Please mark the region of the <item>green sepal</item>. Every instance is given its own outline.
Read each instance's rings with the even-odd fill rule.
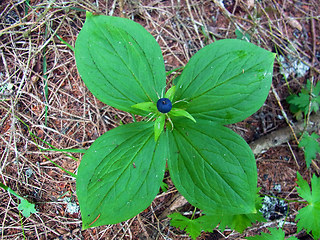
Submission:
[[[152,102],[141,102],[143,103],[139,103],[132,106],[131,107],[135,108],[148,112],[157,112],[157,110],[156,105]]]
[[[177,108],[173,108],[169,113],[170,116],[178,117],[182,116],[183,117],[189,118],[191,120],[196,123],[196,121],[191,114],[190,114],[186,111],[182,109]]]
[[[165,95],[165,98],[168,98],[172,103],[176,90],[176,86],[173,86],[169,89],[168,90]]]
[[[154,129],[155,141],[157,141],[164,128],[165,120],[165,114],[161,114],[156,120],[154,125]]]

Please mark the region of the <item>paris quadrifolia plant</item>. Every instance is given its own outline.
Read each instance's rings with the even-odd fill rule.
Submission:
[[[213,228],[218,224],[241,229],[244,224],[249,224],[260,216],[257,205],[258,196],[256,163],[252,152],[248,145],[241,137],[225,126],[243,120],[257,111],[265,101],[271,85],[275,54],[247,42],[239,40],[220,40],[206,46],[195,54],[186,65],[181,74],[172,82],[166,83],[166,72],[161,50],[154,37],[139,24],[127,19],[87,13],[85,24],[80,32],[75,45],[75,54],[78,71],[89,90],[102,102],[120,110],[145,117],[143,121],[125,124],[108,131],[98,138],[85,153],[78,170],[77,181],[77,195],[79,200],[83,223],[83,229],[109,224],[115,224],[132,218],[148,207],[159,191],[167,163],[171,178],[177,189],[191,204],[202,210],[206,224],[210,222]]]

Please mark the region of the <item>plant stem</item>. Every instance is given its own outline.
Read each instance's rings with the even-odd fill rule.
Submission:
[[[48,107],[48,75],[46,74],[47,70],[46,50],[46,46],[44,46],[43,51],[43,75],[44,83],[43,81],[44,88],[45,106],[45,126],[47,126]],[[48,31],[48,24],[46,24],[45,31],[45,35],[44,39],[46,40],[47,39]]]
[[[69,152],[75,152],[84,153],[85,150],[80,149],[71,151],[73,150],[72,149],[68,150],[61,150],[56,148],[52,145],[44,140],[40,138],[31,131],[29,126],[22,120],[19,117],[15,116],[28,130],[29,133],[33,141],[36,145],[38,149],[42,152],[43,151],[52,151]],[[39,140],[45,144],[50,146],[53,149],[46,149],[40,148],[38,144],[36,143],[35,138]],[[78,161],[79,160],[71,155],[65,154],[67,156],[71,158],[76,161]]]
[[[196,211],[197,208],[195,206],[193,213],[191,217],[191,220],[194,219],[194,218]]]
[[[75,177],[76,179],[77,175],[67,170],[60,166],[56,163],[50,159],[50,158],[45,155],[44,156],[45,158],[60,169],[67,173],[73,177]]]
[[[168,76],[172,73],[178,71],[182,71],[184,68],[184,66],[182,66],[171,70],[167,72],[166,71],[166,76]]]
[[[73,46],[72,46],[57,34],[55,34],[56,37],[69,48],[74,52],[75,50]]]
[[[262,196],[267,196],[271,198],[274,198],[285,201],[288,203],[292,203],[293,202],[297,203],[308,204],[308,203],[307,201],[295,200],[290,200],[283,198],[279,197],[266,194],[259,194]]]
[[[137,122],[137,121],[134,114],[131,114],[132,118],[133,118],[133,122]]]
[[[21,215],[20,210],[19,212],[19,217],[21,225],[22,231],[22,232],[24,239],[26,239],[25,232],[24,233],[24,228]]]
[[[18,199],[22,200],[23,199],[25,199],[19,195],[13,190],[9,187],[0,182],[0,187],[7,191],[18,198]]]
[[[30,128],[25,122],[15,115],[14,116],[24,125],[25,125],[28,130],[29,133],[32,139],[32,140],[35,144],[39,150],[41,152],[45,150],[45,149],[40,148],[40,147],[35,140],[35,138],[38,139],[44,143],[50,146],[55,149],[52,145],[43,140],[31,132]],[[77,178],[75,177],[77,176],[73,173],[63,168],[54,162],[48,157],[45,154],[44,157],[59,168],[67,173],[73,177]],[[12,190],[7,190],[10,192],[14,195],[21,199],[23,199]],[[77,161],[79,160],[74,157],[70,155],[66,154],[65,155],[70,157],[74,160]],[[0,183],[0,187],[4,188],[6,191],[8,187]],[[77,152],[82,152],[81,148],[80,151],[74,151]],[[57,148],[56,150],[58,150]],[[63,152],[62,150],[61,152]],[[14,192],[11,192],[12,191]]]

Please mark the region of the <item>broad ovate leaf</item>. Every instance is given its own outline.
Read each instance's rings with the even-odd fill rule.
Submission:
[[[161,136],[157,142],[154,142],[153,123],[140,122],[120,126],[109,131],[97,139],[87,151],[83,157],[78,170],[77,181],[77,194],[80,205],[83,223],[83,229],[91,227],[118,223],[133,217],[138,214],[149,206],[158,192],[164,175],[167,149],[166,139]]]
[[[149,33],[140,25],[128,19],[116,17],[99,15],[88,14],[84,25],[78,36],[75,46],[75,55],[77,67],[81,77],[90,91],[100,100],[109,105],[124,111],[140,114],[140,110],[130,107],[133,105],[144,102],[157,101],[157,94],[160,94],[165,85],[165,71],[163,57],[159,46],[153,36]]]
[[[251,150],[245,141],[238,135],[226,127],[201,119],[194,123],[187,119],[182,119],[174,122],[174,131],[168,132],[169,138],[170,154],[168,160],[168,166],[172,180],[179,192],[193,205],[203,210],[208,214],[234,214],[232,215],[243,214],[256,213],[255,203],[257,188],[257,171],[254,157]]]
[[[177,82],[176,89],[175,100],[185,100],[178,104],[197,120],[199,118],[213,121],[224,125],[241,121],[256,112],[262,105],[266,99],[270,88],[272,77],[275,54],[244,41],[232,39],[228,39],[215,42],[201,49],[193,56],[187,64]]]

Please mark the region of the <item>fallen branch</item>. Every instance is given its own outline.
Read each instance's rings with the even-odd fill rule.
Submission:
[[[273,147],[279,146],[293,139],[294,139],[292,132],[290,128],[291,127],[285,127],[270,133],[264,136],[249,144],[255,156]],[[310,117],[309,123],[306,129],[307,132],[316,132],[320,130],[320,114],[315,114],[311,116]],[[303,132],[305,125],[305,124],[303,120],[301,120],[293,125],[293,129],[297,136],[298,134]]]

